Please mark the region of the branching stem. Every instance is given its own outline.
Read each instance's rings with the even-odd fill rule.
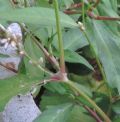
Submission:
[[[77,91],[78,95],[80,95],[81,96],[89,102],[93,107],[94,109],[95,107],[95,109],[99,115],[103,118],[105,122],[111,122],[111,121],[107,115],[97,106],[95,102],[91,99],[78,88],[76,86],[72,81],[68,81],[64,83],[68,84],[75,94]]]

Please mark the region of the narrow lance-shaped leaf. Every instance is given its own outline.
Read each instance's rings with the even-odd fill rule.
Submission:
[[[89,37],[91,37],[91,39],[90,40],[96,50],[102,64],[103,65],[106,76],[108,82],[111,87],[116,87],[118,90],[120,94],[120,81],[119,83],[120,75],[120,59],[119,55],[120,49],[120,40],[118,36],[117,36],[111,31],[110,30],[103,22],[97,21],[91,21],[93,22],[89,23],[88,27],[89,33]],[[91,28],[94,27],[94,30]]]
[[[89,69],[94,70],[94,69],[85,58],[75,52],[69,50],[65,50],[65,61],[72,63],[79,63],[84,65],[88,67]]]
[[[10,21],[16,21],[30,24],[34,24],[35,26],[35,24],[39,26],[55,26],[55,20],[56,22],[55,17],[54,10],[49,8],[37,7],[32,7],[30,8],[26,8],[13,10],[9,10],[9,12],[4,10],[5,11],[1,11],[0,19]],[[60,23],[61,21],[61,26],[66,27],[75,28],[73,27],[78,27],[77,23],[71,18],[67,15],[61,12],[59,13],[61,17],[59,18],[61,18]]]

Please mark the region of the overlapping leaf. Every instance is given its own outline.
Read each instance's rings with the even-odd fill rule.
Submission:
[[[24,93],[30,90],[31,88],[31,86],[32,84],[37,82],[38,81],[34,78],[33,78],[29,75],[30,76],[24,75],[18,75],[16,76],[15,76],[11,78],[4,80],[0,80],[0,111],[2,111],[5,105],[9,100],[10,98],[18,94]]]
[[[56,25],[56,21],[54,11],[54,9],[39,7],[32,7],[30,8],[26,8],[13,10],[9,10],[9,12],[4,10],[5,11],[1,11],[0,19],[10,21],[15,21],[31,24],[41,26],[54,26]],[[66,27],[68,27],[73,28],[78,27],[78,26],[74,20],[70,17],[61,12],[59,13],[61,18],[60,23],[61,21],[61,26]]]
[[[120,59],[119,55],[120,49],[120,41],[119,36],[117,36],[113,33],[111,31],[103,22],[97,21],[92,21],[90,22],[89,20],[87,28],[88,29],[87,32],[88,30],[90,40],[96,51],[96,53],[97,53],[104,68],[104,69],[107,79],[108,82],[111,87],[117,87],[117,88],[120,94],[120,66],[119,68],[120,64]]]
[[[66,104],[60,105],[53,107],[50,108],[42,113],[34,122],[66,122],[66,121],[68,118],[68,116],[71,110],[72,106],[72,104],[68,103]]]
[[[26,53],[29,55],[32,60],[37,61],[39,62],[39,61],[41,57],[44,61],[44,57],[42,51],[40,49],[30,37],[29,35],[28,35],[25,40],[24,46],[25,48]],[[32,61],[26,57],[24,57],[24,59],[26,71],[29,75],[35,78],[36,76],[39,80],[43,78],[44,78],[44,72],[39,69],[38,67],[33,64],[32,63],[31,65]],[[43,68],[45,63],[45,62],[41,62],[42,63],[38,65],[41,65]]]

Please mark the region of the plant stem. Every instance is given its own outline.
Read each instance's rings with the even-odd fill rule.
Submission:
[[[96,0],[96,1],[88,10],[88,12],[92,12],[94,8],[96,8],[100,2],[100,0]]]
[[[82,0],[82,20],[84,27],[85,25],[85,11],[84,0]]]
[[[106,84],[108,90],[108,94],[110,99],[110,103],[108,111],[108,113],[110,113],[112,102],[112,98],[111,91],[107,83],[107,79],[103,68],[97,55],[94,48],[91,43],[91,42],[88,37],[87,33],[84,31],[83,32],[89,44],[91,49],[94,54],[98,65],[102,75],[104,83]]]
[[[30,35],[33,41],[34,41],[44,54],[45,56],[51,64],[55,66],[56,70],[57,70],[59,71],[60,67],[59,69],[59,64],[55,57],[54,56],[49,54],[48,52],[40,42],[35,38],[31,32],[26,29],[28,28],[26,28],[22,25],[21,25],[24,30]]]
[[[38,39],[37,41],[33,36],[32,38],[37,45],[42,51],[48,60],[52,65],[54,65],[55,68],[57,68],[55,69],[59,71],[60,67],[59,69],[59,64],[55,57],[49,53],[48,52],[42,45],[39,41],[38,43]]]
[[[76,86],[72,81],[66,81],[68,82],[64,82],[69,85],[72,90],[74,90],[75,94],[77,91],[78,95],[80,95],[85,99],[95,108],[99,115],[103,118],[105,122],[111,122],[111,121],[107,115],[97,106],[95,102],[91,99],[78,88]]]
[[[56,26],[58,38],[58,42],[60,54],[60,69],[62,73],[63,73],[67,72],[65,70],[65,66],[64,55],[64,51],[62,38],[62,34],[61,30],[60,21],[59,11],[58,4],[57,0],[54,0],[55,16],[56,16]]]
[[[97,122],[102,122],[102,121],[96,113],[96,112],[89,108],[88,106],[84,105],[83,106],[91,115],[92,117],[93,115],[93,119],[94,117]]]
[[[102,67],[98,57],[95,51],[93,46],[92,46],[91,42],[88,37],[88,36],[84,30],[83,32],[89,44],[91,49],[94,54],[98,65],[102,74],[104,81],[106,81],[106,77],[104,72],[103,67]]]
[[[88,112],[96,121],[97,122],[102,122],[101,118],[97,115],[96,111],[91,109],[91,108],[77,100],[77,102],[76,100],[77,104],[81,106],[88,111]]]

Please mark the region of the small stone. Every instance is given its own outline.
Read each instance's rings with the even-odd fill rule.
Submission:
[[[6,50],[9,44],[8,41],[7,43],[5,43],[4,47]]]
[[[1,39],[0,42],[1,43],[3,44],[7,42],[9,40],[5,39]]]

